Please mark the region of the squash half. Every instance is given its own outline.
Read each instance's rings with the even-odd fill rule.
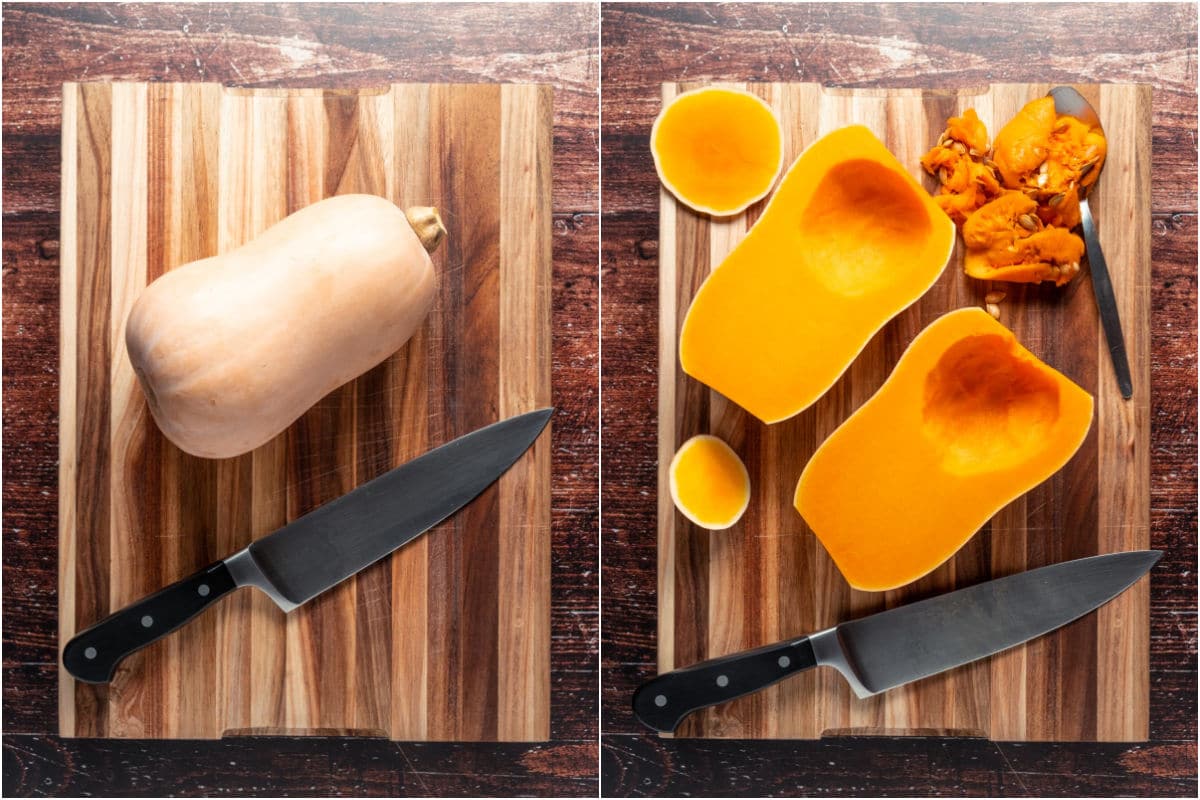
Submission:
[[[882,325],[925,293],[943,272],[955,243],[955,224],[867,127],[851,126],[831,132],[808,147],[791,167],[758,222],[722,264],[711,272],[694,298],[682,328],[679,354],[684,372],[726,396],[768,424],[784,420],[807,408],[830,388]]]
[[[913,340],[880,390],[844,422],[816,451],[800,477],[794,497],[795,507],[816,534],[852,588],[871,591],[889,590],[919,579],[947,560],[999,510],[1061,469],[1083,443],[1091,426],[1094,402],[1090,394],[1027,351],[1006,328],[978,307],[952,311],[933,322]]]

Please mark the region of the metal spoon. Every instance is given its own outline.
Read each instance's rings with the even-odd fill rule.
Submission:
[[[1115,296],[1110,275],[1086,196],[1099,180],[1098,174],[1097,179],[1087,189],[1081,186],[1079,192],[1079,204],[1084,238],[1093,287],[1104,331],[1121,393],[1125,399],[1130,399],[1133,393],[1132,380]],[[1056,114],[1063,116],[1070,116],[1103,132],[1098,115],[1094,109],[1079,92],[1069,86],[1058,86],[1048,93],[1054,99]]]

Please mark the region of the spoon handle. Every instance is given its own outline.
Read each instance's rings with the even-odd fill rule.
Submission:
[[[1086,198],[1080,200],[1080,208],[1084,238],[1093,287],[1102,323],[1121,394],[1126,399],[1131,399],[1133,392],[1131,374],[1113,286],[1105,258],[1101,248],[1094,220]]]

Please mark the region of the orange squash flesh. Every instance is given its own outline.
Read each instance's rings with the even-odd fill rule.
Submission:
[[[945,268],[954,244],[955,225],[867,127],[853,126],[831,132],[810,146],[792,166],[757,223],[724,262],[709,275],[695,297],[684,322],[680,339],[680,358],[684,372],[726,396],[768,424],[781,421],[803,410],[828,390],[882,325],[929,290]]]
[[[674,503],[683,514],[699,526],[713,530],[721,530],[733,526],[746,511],[750,496],[750,483],[748,471],[739,457],[723,440],[711,435],[699,435],[691,438],[678,450],[669,468],[669,486]]]
[[[1018,282],[1052,281],[1061,286],[1078,274],[1085,246],[1081,238],[1064,228],[1046,227],[1040,217],[1037,202],[1020,191],[1009,190],[972,214],[963,226],[963,237],[967,250],[964,260],[964,271],[971,277],[983,280]]]
[[[1080,447],[1090,428],[1093,412],[1091,395],[1024,349],[1009,330],[977,307],[952,311],[933,322],[914,339],[883,386],[821,445],[802,473],[795,494],[795,507],[816,534],[852,588],[871,591],[891,590],[921,578],[948,559],[997,511],[1058,471]]]
[[[763,100],[745,91],[710,87],[680,94],[663,109],[652,128],[651,148],[660,180],[681,202],[698,211],[716,216],[725,216],[739,213],[765,196],[774,184],[782,168],[782,135],[778,119]]]
[[[935,146],[922,157],[921,163],[926,172],[937,177],[940,184],[940,190],[934,201],[960,226],[972,213],[1002,191],[995,170],[985,158],[988,148],[987,130],[974,109],[967,109],[961,117],[949,117],[946,129]]]
[[[1070,229],[1080,223],[1079,198],[1081,189],[1085,190],[1096,182],[1106,156],[1106,140],[1102,132],[1072,117],[1056,115],[1052,97],[1043,97],[1031,101],[996,134],[994,157],[1004,187],[1023,191],[1038,202],[1038,215],[1045,224]]]

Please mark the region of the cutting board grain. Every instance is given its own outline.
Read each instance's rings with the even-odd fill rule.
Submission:
[[[245,545],[381,473],[461,434],[550,402],[551,89],[532,85],[395,85],[378,90],[245,90],[198,83],[71,83],[64,85],[60,449],[60,643],[111,611]],[[287,616],[254,591],[238,591],[192,624],[124,661],[110,686],[80,685],[60,670],[59,728],[66,737],[209,738],[248,733],[355,733],[410,740],[543,740],[549,737],[550,448],[547,433],[489,491],[435,530]],[[432,313],[407,346],[367,374],[331,393],[276,439],[245,456],[216,462],[185,455],[161,436],[149,415],[123,346],[123,321],[142,287],[171,268],[235,248],[283,217],[323,197],[352,192],[376,193],[400,205],[438,205],[449,235],[434,257],[440,288]]]
[[[1117,295],[1133,372],[1134,398],[1123,402],[1116,387],[1087,273],[1064,288],[980,283],[963,276],[961,242],[939,283],[874,337],[839,382],[815,405],[787,422],[768,427],[681,372],[676,340],[688,305],[706,275],[738,243],[765,206],[760,202],[738,217],[718,221],[694,214],[663,190],[660,201],[659,578],[659,671],[804,633],[954,588],[1061,560],[1149,546],[1149,482],[1150,88],[1142,85],[1077,86],[1098,110],[1109,138],[1109,157],[1092,203]],[[1079,452],[1062,471],[1003,510],[948,562],[913,585],[880,594],[852,591],[791,504],[795,483],[812,452],[847,416],[877,390],[916,333],[946,310],[976,304],[994,287],[1008,291],[1001,318],[1029,349],[1095,395],[1096,421]],[[1137,741],[1148,737],[1149,591],[1145,578],[1114,602],[1049,636],[972,665],[867,700],[856,700],[841,677],[826,669],[811,671],[757,694],[693,715],[676,733],[682,737],[813,738],[833,734],[945,734],[989,737],[996,740]],[[917,159],[938,138],[947,117],[974,106],[992,134],[1026,102],[1047,92],[1051,85],[998,84],[979,91],[827,90],[816,84],[738,83],[766,100],[781,118],[787,164],[821,134],[850,123],[867,124],[932,192],[935,184],[921,172]],[[744,457],[753,483],[752,503],[740,524],[722,533],[698,529],[672,507],[665,470],[679,443],[704,431],[723,437]],[[663,101],[701,84],[671,83],[663,86]]]

